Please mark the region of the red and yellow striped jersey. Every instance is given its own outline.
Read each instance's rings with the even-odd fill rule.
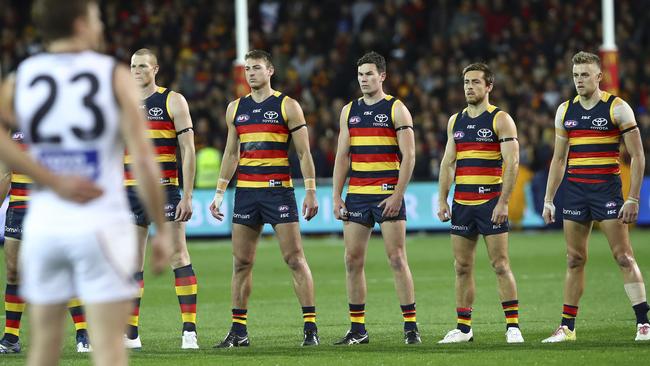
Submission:
[[[237,100],[233,122],[237,131],[240,142],[240,157],[239,161],[236,188],[292,188],[292,183],[288,155],[290,132],[287,126],[287,118],[285,109],[286,95],[276,92],[260,103],[255,102],[250,94]]]
[[[346,118],[350,137],[350,153],[351,167],[348,194],[371,194],[388,195],[393,193],[398,181],[400,165],[399,148],[394,123],[394,110],[397,99],[387,94],[385,98],[372,105],[367,105],[362,97],[348,104],[349,108]]]
[[[169,109],[169,97],[172,90],[160,86],[157,91],[144,100],[143,108],[149,122],[148,124],[147,135],[152,141],[155,149],[155,159],[160,164],[162,172],[161,184],[178,186],[178,175],[177,152],[178,142],[173,117]],[[132,169],[132,156],[126,151],[124,160],[125,174],[125,186],[136,186],[137,184]]]
[[[455,114],[452,118],[453,137],[456,145],[456,168],[454,202],[465,205],[479,205],[485,203],[501,194],[502,172],[503,162],[496,127],[496,117],[500,110],[495,106],[489,105],[486,111],[474,118],[470,117],[465,110],[459,114]]]
[[[29,192],[34,181],[28,176],[14,172],[11,173],[11,184],[9,194],[9,209],[26,209],[29,199]],[[26,152],[27,147],[24,143],[24,136],[22,132],[16,132],[12,134],[12,140],[19,144],[22,150]]]

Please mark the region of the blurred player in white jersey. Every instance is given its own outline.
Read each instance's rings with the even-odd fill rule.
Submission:
[[[164,227],[163,193],[157,184],[161,174],[153,159],[153,149],[145,136],[145,122],[139,108],[137,89],[126,67],[118,64],[113,58],[94,52],[101,45],[103,28],[97,2],[92,0],[36,0],[33,6],[33,15],[41,35],[48,41],[47,52],[29,58],[20,64],[15,74],[9,76],[2,86],[0,111],[3,122],[24,132],[29,153],[38,164],[25,158],[4,133],[0,133],[0,157],[14,169],[31,176],[37,184],[31,195],[30,207],[24,225],[25,233],[19,259],[19,269],[22,282],[21,293],[30,304],[31,339],[27,365],[56,365],[61,351],[62,330],[67,301],[77,295],[86,305],[89,331],[94,350],[92,359],[96,365],[127,365],[127,357],[122,338],[132,299],[138,289],[132,277],[136,264],[136,234],[131,223],[123,182],[123,154],[125,143],[133,157],[135,176],[149,189],[140,193],[159,232],[152,242],[154,270],[159,272],[168,262],[170,250],[170,234]],[[58,178],[52,174],[79,176],[75,178]]]

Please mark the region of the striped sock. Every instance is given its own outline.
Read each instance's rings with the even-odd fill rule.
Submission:
[[[315,330],[317,329],[316,324],[316,310],[315,306],[303,306],[302,309],[304,324],[304,330]]]
[[[231,332],[232,332],[240,336],[243,336],[247,334],[247,309],[236,309],[232,308],[232,321]]]
[[[21,318],[25,308],[25,304],[22,298],[18,296],[18,285],[7,284],[5,292],[5,312],[6,314],[4,334],[2,339],[15,344],[19,340],[20,324]]]
[[[416,307],[415,303],[405,305],[400,305],[403,317],[404,323],[404,331],[417,330],[416,315]]]
[[[87,331],[87,325],[84,311],[81,300],[77,298],[73,298],[75,299],[70,300],[68,304],[68,308],[71,316],[73,320],[77,333]]]
[[[183,324],[183,331],[187,331],[196,332],[196,320],[197,288],[197,280],[191,264],[174,269],[175,281],[175,288],[180,306]]]
[[[349,304],[349,312],[351,323],[351,331],[361,333],[366,333],[365,324],[365,304]]]
[[[139,291],[138,295],[134,300],[134,307],[131,315],[128,322],[127,333],[127,337],[130,339],[136,339],[138,336],[139,316],[141,301],[142,295],[143,297],[144,287],[143,272],[137,272],[134,276],[134,280],[138,282],[139,286]]]
[[[569,330],[573,331],[575,328],[575,319],[577,316],[578,310],[578,306],[574,306],[565,304],[563,306],[563,311],[561,323],[561,326],[567,326]]]
[[[637,324],[644,324],[649,323],[648,316],[648,312],[650,308],[650,307],[646,301],[643,302],[633,306],[635,313],[637,321]]]
[[[465,333],[469,333],[471,329],[471,324],[472,308],[457,308],[457,329],[461,330],[461,332]]]
[[[518,300],[514,300],[502,302],[502,308],[503,308],[506,320],[506,329],[512,327],[519,328],[519,319],[518,312],[519,308],[518,304]]]

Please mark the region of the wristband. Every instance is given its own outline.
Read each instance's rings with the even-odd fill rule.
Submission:
[[[229,180],[220,178],[218,180],[216,191],[217,189],[217,192],[221,192],[223,193],[227,189],[229,182]]]
[[[315,178],[305,178],[303,181],[305,189],[306,190],[310,190],[315,191],[316,189],[316,185]]]
[[[215,194],[214,199],[214,204],[217,209],[220,208],[220,204],[221,205],[224,198],[224,192],[217,191]]]

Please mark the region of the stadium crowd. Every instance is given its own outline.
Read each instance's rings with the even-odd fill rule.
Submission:
[[[447,1],[399,0],[311,1],[249,0],[251,48],[268,49],[274,57],[275,71],[273,86],[300,101],[310,128],[312,149],[318,177],[332,177],[340,110],[347,101],[360,95],[356,79],[355,60],[368,50],[376,50],[388,58],[386,91],[405,101],[415,120],[417,158],[414,176],[416,180],[436,180],[446,138],[445,128],[449,116],[465,107],[460,72],[469,62],[486,61],[497,74],[491,102],[510,113],[518,125],[521,148],[521,181],[544,186],[553,146],[553,118],[558,104],[575,95],[570,72],[570,58],[577,50],[598,51],[602,39],[600,25],[600,0],[584,0],[579,5],[561,0],[477,0]],[[234,98],[233,63],[235,56],[234,1],[103,1],[107,38],[106,51],[127,62],[133,50],[147,46],[158,54],[161,67],[158,81],[184,94],[189,102],[196,130],[197,148],[211,147],[222,150],[226,135],[225,110],[228,101]],[[620,96],[633,106],[642,132],[646,154],[650,151],[650,63],[643,62],[650,54],[650,13],[643,10],[643,1],[616,0],[616,39],[619,50]],[[8,0],[0,0],[0,5],[4,10],[0,16],[0,59],[4,74],[9,71],[22,59],[41,48],[38,37],[29,21],[29,2],[19,1],[7,7]],[[296,176],[300,174],[297,164],[293,164]],[[646,164],[646,175],[650,174],[650,164]]]

